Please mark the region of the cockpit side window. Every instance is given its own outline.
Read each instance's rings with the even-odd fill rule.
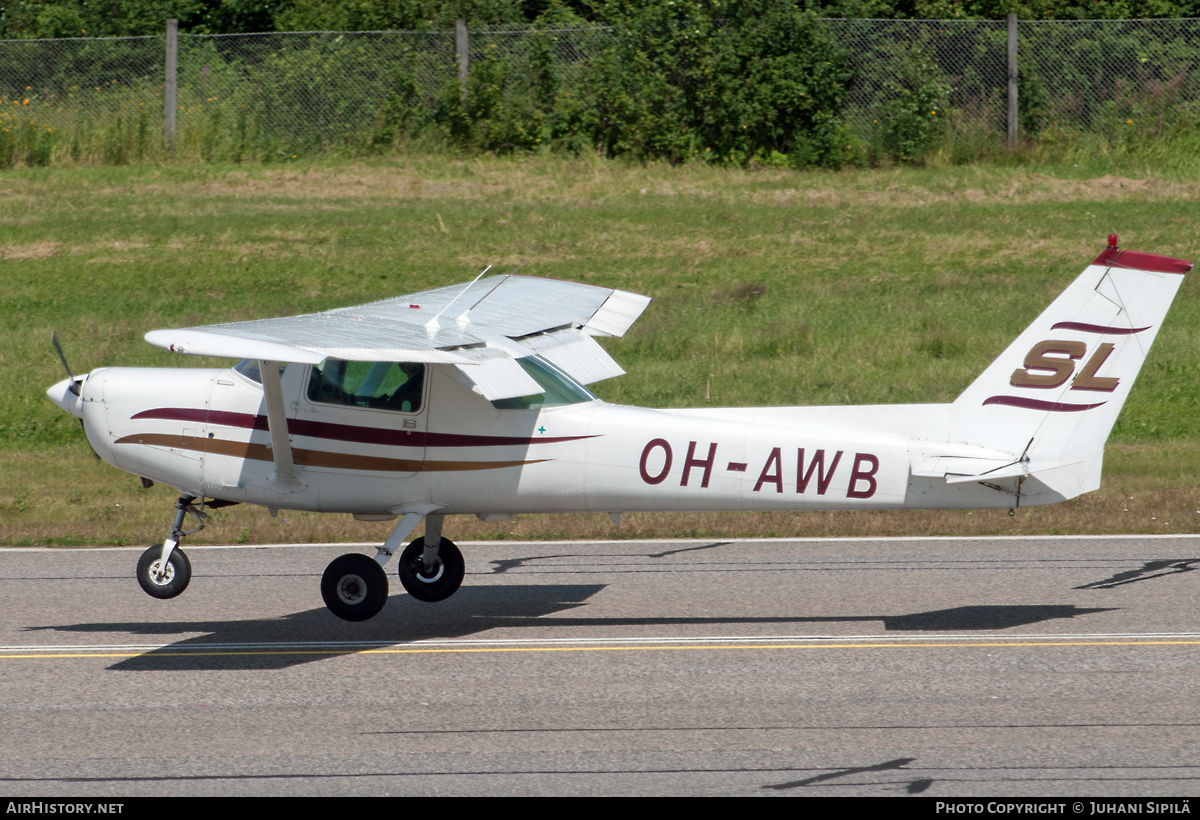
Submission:
[[[581,384],[542,358],[534,356],[516,359],[523,370],[545,389],[545,393],[492,401],[493,406],[499,409],[525,409],[575,404],[595,400],[597,397]]]
[[[329,359],[312,367],[307,390],[308,399],[315,402],[415,413],[420,411],[421,407],[425,366],[419,363],[363,362]]]
[[[234,370],[252,381],[261,385],[262,383],[259,361],[254,359],[243,359],[234,366]],[[286,368],[288,363],[279,363],[278,367],[281,378]]]

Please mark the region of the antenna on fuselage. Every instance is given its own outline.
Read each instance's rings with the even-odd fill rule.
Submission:
[[[434,317],[424,325],[426,329],[432,332],[438,328],[437,322],[441,315],[444,313],[476,283],[481,278],[491,269],[492,265],[488,265],[477,277],[465,286],[461,292],[457,295]]]

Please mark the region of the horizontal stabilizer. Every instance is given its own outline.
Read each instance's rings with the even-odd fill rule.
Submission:
[[[915,459],[911,467],[911,474],[916,477],[942,479],[961,476],[981,476],[994,470],[1000,470],[1020,462],[1015,462],[1011,459],[990,459],[955,457],[932,457],[934,458]]]
[[[948,485],[961,484],[972,482],[989,481],[1042,474],[1056,469],[1073,466],[1079,463],[1070,461],[1048,462],[1016,461],[947,457],[922,460],[913,464],[912,475],[919,477],[944,479]]]

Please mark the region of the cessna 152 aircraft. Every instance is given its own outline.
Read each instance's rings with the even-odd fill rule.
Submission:
[[[952,404],[659,410],[610,405],[583,386],[624,372],[594,339],[623,335],[651,301],[632,292],[511,274],[310,315],[149,332],[146,341],[177,353],[241,360],[227,369],[100,368],[83,377],[70,376],[47,391],[56,405],[80,418],[91,446],[109,465],[181,492],[169,538],[145,551],[136,567],[139,583],[152,597],[169,598],[184,592],[192,569],[178,541],[204,527],[205,510],[244,502],[279,509],[349,513],[362,520],[400,520],[375,557],[345,554],[329,564],[320,583],[324,602],[335,615],[354,622],[371,618],[387,603],[388,583],[383,567],[423,518],[425,531],[400,552],[398,575],[408,594],[427,602],[452,596],[464,578],[463,556],[441,532],[446,515],[473,514],[491,522],[522,513],[647,511],[1010,508],[1055,503],[1099,487],[1104,444],[1190,262],[1120,249],[1114,234],[1107,249]]]

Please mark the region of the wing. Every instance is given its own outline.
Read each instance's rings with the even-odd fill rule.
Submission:
[[[537,354],[585,385],[625,373],[591,337],[623,335],[649,303],[650,298],[613,289],[550,279],[505,275],[315,314],[151,332],[144,337],[152,344],[176,352],[194,355],[307,363],[317,363],[329,358],[360,361],[394,361],[450,364],[459,368],[490,400],[544,392],[515,360]]]

